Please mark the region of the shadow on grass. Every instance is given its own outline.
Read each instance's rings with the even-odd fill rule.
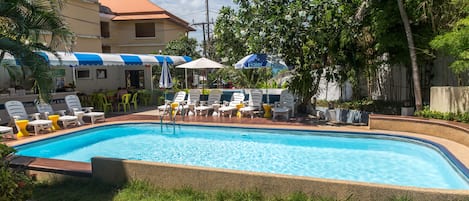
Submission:
[[[32,200],[37,201],[108,201],[113,200],[118,191],[122,187],[109,185],[104,183],[88,179],[69,179],[61,181],[53,181],[46,183],[42,183],[36,184],[34,189],[33,194]]]

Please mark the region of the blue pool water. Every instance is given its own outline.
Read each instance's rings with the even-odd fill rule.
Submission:
[[[452,189],[469,189],[468,179],[439,151],[431,145],[406,138],[400,138],[387,135],[375,135],[355,133],[300,131],[281,130],[249,129],[226,127],[182,126],[161,126],[157,124],[122,124],[95,128],[51,139],[15,147],[19,155],[87,162],[94,156],[99,156],[199,166],[313,177],[356,181],[407,186]]]

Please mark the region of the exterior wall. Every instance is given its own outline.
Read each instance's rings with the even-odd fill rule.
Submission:
[[[337,200],[358,199],[363,201],[372,200],[386,200],[394,196],[399,197],[407,196],[416,201],[439,200],[455,200],[467,198],[469,192],[465,191],[449,190],[434,190],[406,187],[402,187],[333,180],[304,177],[258,173],[252,172],[178,165],[174,165],[152,162],[136,161],[96,157],[92,159],[92,173],[94,178],[111,183],[122,183],[127,181],[138,180],[148,181],[151,184],[157,187],[170,189],[175,188],[190,187],[196,190],[205,191],[211,191],[228,190],[232,191],[241,190],[247,191],[257,189],[268,196],[285,195],[298,192],[336,198]]]
[[[446,86],[448,87],[432,87],[431,90],[430,106],[430,110],[434,111],[460,113],[469,112],[469,86],[461,87],[452,87]]]
[[[77,36],[75,46],[72,51],[91,52],[101,52],[100,24],[99,9],[99,5],[97,1],[69,0],[65,5],[62,12],[65,18],[71,29]]]
[[[144,70],[145,78],[144,84],[146,89],[151,89],[151,68],[142,66],[82,66],[75,69],[78,70],[90,70],[90,78],[77,78],[76,83],[76,91],[84,93],[89,94],[96,92],[110,90],[115,90],[119,87],[125,87],[126,80],[125,77],[125,70]],[[65,84],[69,83],[73,81],[73,68],[65,67],[60,67],[66,69]],[[105,69],[107,73],[107,78],[103,79],[97,79],[97,69]]]
[[[186,30],[182,27],[166,19],[162,20],[143,20],[121,21],[111,21],[105,18],[101,18],[102,21],[110,22],[110,38],[102,38],[103,45],[107,45],[111,46],[111,52],[116,53],[133,53],[142,54],[155,53],[159,50],[163,50],[168,42],[172,40],[176,39],[180,36],[186,33]],[[140,38],[135,38],[135,23],[141,23],[143,22],[155,22],[155,33],[156,37]]]

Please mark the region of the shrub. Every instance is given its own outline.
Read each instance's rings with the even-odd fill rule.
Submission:
[[[456,121],[465,123],[469,123],[469,112],[462,113],[442,112],[435,111],[431,111],[429,106],[424,106],[424,109],[415,113],[414,115],[417,116],[425,118],[439,119],[443,120],[452,121]]]
[[[8,158],[10,154],[15,152],[14,149],[3,144],[0,144],[0,200],[21,201],[29,199],[32,195],[32,180],[26,175],[24,171],[18,169],[14,169],[9,167],[9,162]]]

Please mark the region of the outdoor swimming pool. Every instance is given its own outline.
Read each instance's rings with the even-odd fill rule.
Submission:
[[[99,156],[198,166],[302,176],[356,181],[407,186],[449,189],[469,189],[468,178],[462,173],[468,170],[462,167],[457,168],[439,151],[432,145],[408,138],[402,138],[389,135],[374,135],[362,133],[355,133],[258,129],[180,125],[172,126],[153,124],[118,124],[120,125],[104,126],[77,132],[68,135],[15,147],[18,155],[88,162],[95,156]]]

